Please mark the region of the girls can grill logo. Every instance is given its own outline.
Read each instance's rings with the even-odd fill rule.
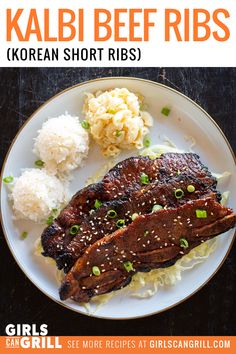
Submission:
[[[6,337],[5,344],[6,348],[21,348],[25,349],[30,348],[34,349],[35,348],[41,348],[54,349],[52,348],[61,349],[62,345],[60,344],[59,337],[53,337],[47,336],[48,332],[47,324],[41,324],[38,328],[36,324],[8,324],[5,329]]]

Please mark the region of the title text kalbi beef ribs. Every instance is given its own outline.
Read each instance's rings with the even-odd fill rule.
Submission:
[[[165,267],[175,263],[182,256],[201,243],[226,231],[235,226],[236,220],[236,216],[231,209],[223,207],[215,200],[210,197],[208,198],[190,201],[183,205],[172,209],[162,210],[149,214],[139,216],[127,227],[120,229],[96,242],[87,249],[81,258],[80,257],[65,278],[59,291],[61,300],[64,300],[70,297],[76,301],[81,302],[87,302],[92,297],[99,294],[103,294],[123,287],[129,283],[133,275],[138,271],[148,271],[155,268]],[[98,267],[100,274],[94,276],[92,270],[94,266]],[[187,248],[181,247],[181,238],[187,240]],[[204,218],[198,218],[197,216],[197,211],[204,212]],[[127,268],[127,261],[130,266]]]
[[[72,225],[77,224],[81,224],[87,218],[89,218],[90,212],[94,207],[95,200],[97,199],[104,202],[121,199],[123,196],[129,197],[136,191],[140,190],[143,186],[140,182],[140,176],[143,172],[148,175],[151,183],[155,183],[155,181],[159,180],[163,181],[180,173],[185,173],[189,176],[192,176],[202,181],[208,190],[215,190],[216,181],[208,170],[201,162],[198,155],[191,153],[169,153],[161,155],[159,158],[153,160],[146,157],[133,157],[125,160],[119,163],[107,173],[101,182],[89,186],[83,189],[76,194],[68,205],[60,214],[53,224],[46,228],[41,237],[43,249],[43,255],[51,257],[57,260],[60,267],[64,266],[64,261],[59,258],[63,251],[69,245],[72,240],[69,230]]]
[[[126,226],[132,223],[132,214],[146,214],[151,213],[154,205],[158,205],[169,208],[184,204],[189,200],[198,199],[208,195],[215,199],[219,199],[219,195],[207,187],[205,183],[198,179],[184,174],[150,184],[136,191],[130,196],[117,200],[106,202],[94,213],[85,219],[81,224],[78,233],[69,244],[62,247],[62,252],[58,249],[57,265],[60,269],[63,268],[68,271],[74,263],[83,253],[86,248],[102,237],[117,230],[117,224],[118,220],[124,220]],[[181,199],[176,199],[174,191],[181,187],[185,195]],[[113,218],[109,218],[108,214],[110,210],[114,210],[117,215]],[[195,189],[194,193],[188,192],[187,188],[191,184]]]

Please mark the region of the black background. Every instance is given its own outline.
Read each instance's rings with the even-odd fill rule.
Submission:
[[[234,247],[220,270],[207,285],[191,298],[174,308],[163,313],[146,318],[134,320],[120,321],[102,320],[84,316],[73,312],[55,303],[44,295],[29,281],[16,264],[11,254],[1,231],[0,240],[0,274],[1,278],[0,287],[0,334],[4,335],[5,326],[9,323],[24,323],[49,324],[49,335],[235,335],[236,319],[235,303],[236,297],[236,270],[235,261],[236,251]],[[135,76],[163,83],[180,91],[199,103],[214,118],[226,135],[235,152],[236,149],[236,69],[230,68],[97,68],[51,68],[19,69],[15,68],[9,69],[1,68],[0,73],[0,161],[2,166],[3,160],[12,140],[20,127],[33,112],[37,108],[49,98],[63,89],[86,80],[107,76]]]

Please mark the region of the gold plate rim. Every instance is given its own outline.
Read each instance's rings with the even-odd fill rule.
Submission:
[[[69,87],[52,96],[36,109],[24,123],[20,128],[12,141],[10,146],[5,156],[2,167],[0,177],[2,181],[4,169],[9,156],[13,146],[19,135],[24,128],[35,116],[35,115],[54,99],[78,87],[91,83],[99,81],[126,80],[137,81],[141,81],[152,85],[161,87],[173,92],[183,97],[189,101],[204,113],[206,117],[210,120],[220,133],[228,147],[235,164],[236,166],[236,158],[234,154],[233,150],[229,142],[224,133],[217,123],[214,120],[203,108],[190,98],[177,90],[158,82],[146,79],[136,77],[116,76],[109,77],[105,77],[84,81]],[[202,284],[193,292],[184,298],[172,305],[168,306],[161,310],[155,311],[151,313],[145,315],[135,316],[127,318],[126,317],[118,318],[112,318],[104,316],[95,315],[83,312],[78,309],[71,308],[70,306],[65,303],[59,301],[49,295],[34,282],[28,274],[26,274],[21,264],[16,257],[10,244],[8,240],[7,232],[3,223],[2,208],[0,208],[0,220],[5,239],[13,257],[19,267],[22,271],[33,284],[37,288],[45,295],[52,300],[61,306],[72,311],[89,317],[108,320],[131,320],[145,318],[151,316],[156,315],[171,309],[184,302],[190,298],[204,287],[215,275],[219,271],[229,254],[232,248],[236,235],[236,230],[235,232],[230,245],[223,259],[219,265],[216,269],[206,281]],[[0,204],[2,199],[2,183],[1,181],[0,186]]]

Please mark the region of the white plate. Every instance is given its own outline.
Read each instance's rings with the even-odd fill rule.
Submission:
[[[212,171],[218,172],[229,171],[232,175],[221,188],[225,190],[230,190],[230,206],[236,210],[236,191],[235,186],[236,174],[233,154],[229,144],[223,134],[210,116],[195,103],[185,96],[170,88],[150,81],[132,78],[105,78],[84,83],[66,90],[48,101],[34,113],[19,132],[8,153],[2,173],[2,177],[11,174],[18,176],[22,168],[33,166],[35,158],[32,152],[33,138],[37,136],[37,131],[48,117],[54,117],[67,111],[70,115],[78,115],[82,118],[82,109],[84,97],[84,92],[93,92],[118,87],[125,87],[135,92],[141,93],[145,98],[148,108],[154,119],[154,126],[151,130],[151,139],[153,144],[163,143],[166,136],[177,145],[179,149],[188,150],[190,143],[184,138],[191,135],[196,141],[195,151],[200,155],[202,162],[208,166]],[[234,231],[230,231],[220,236],[217,249],[207,260],[190,271],[184,272],[182,280],[172,287],[164,287],[154,296],[148,299],[140,299],[118,296],[114,297],[110,301],[95,312],[94,317],[120,319],[141,317],[160,312],[176,305],[196,292],[212,277],[222,264],[228,253],[233,241]],[[6,186],[1,187],[1,213],[4,232],[9,246],[14,257],[23,271],[34,284],[44,293],[52,299],[70,309],[86,314],[86,309],[72,301],[60,302],[58,295],[58,285],[55,278],[55,267],[46,263],[43,257],[34,256],[34,242],[40,235],[43,228],[32,223],[14,222],[12,218],[12,211],[8,198]],[[90,154],[85,166],[74,173],[75,178],[71,184],[72,194],[83,187],[86,179],[103,165],[105,160],[100,154],[97,147],[93,145],[90,150]],[[171,115],[167,118],[160,114],[161,108],[167,105],[171,108]],[[30,235],[26,240],[21,240],[19,236],[24,229],[28,231]],[[118,159],[122,160],[131,155],[123,153]]]

